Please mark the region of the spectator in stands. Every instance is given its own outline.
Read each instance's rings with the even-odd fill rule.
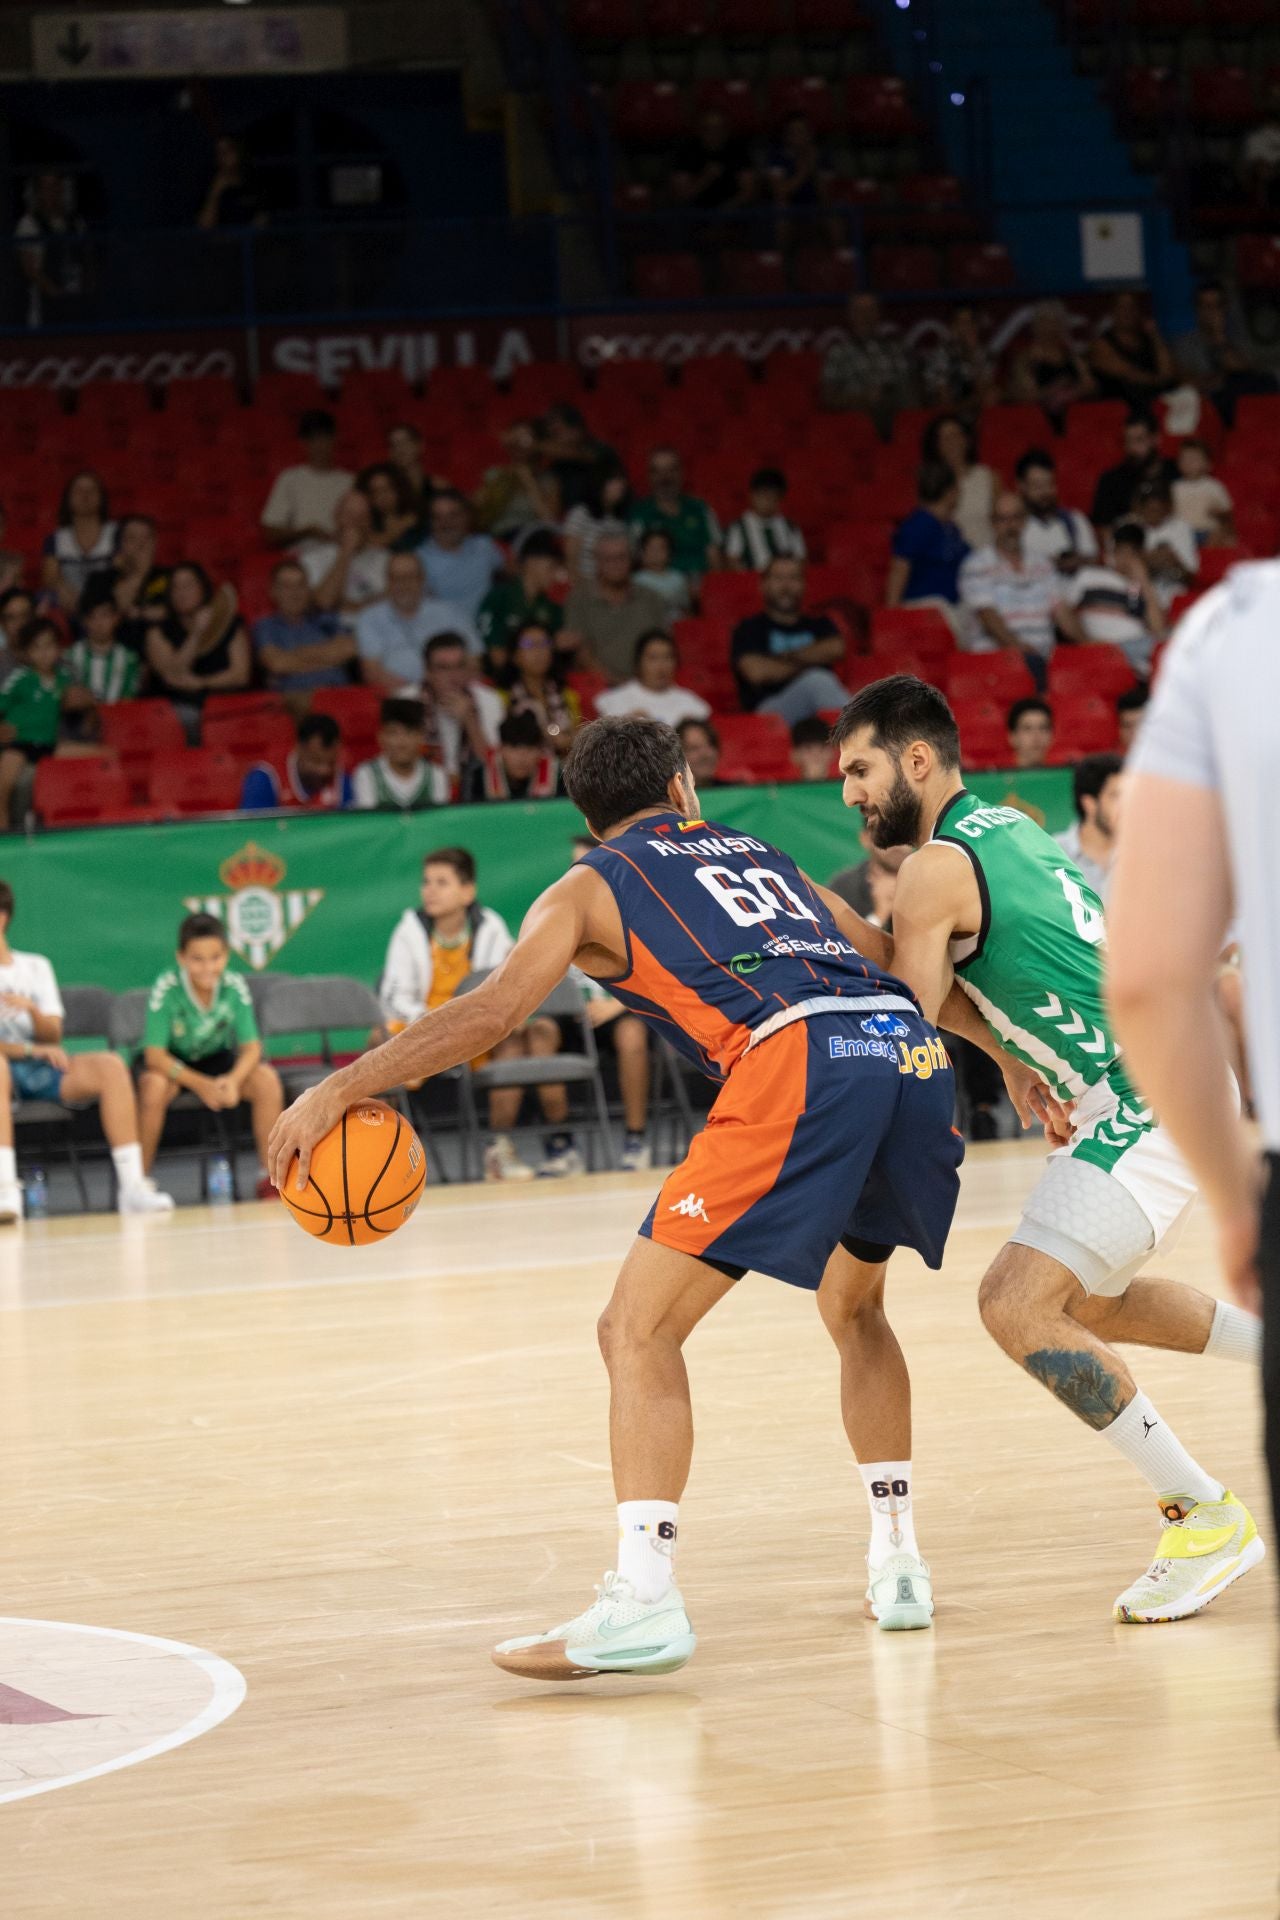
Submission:
[[[337,509],[354,484],[354,474],[335,464],[337,429],[333,415],[322,408],[305,411],[299,425],[299,438],[306,452],[305,462],[283,469],[276,478],[262,514],[262,533],[269,546],[295,547],[304,552],[311,545],[333,541],[337,533]]]
[[[86,691],[97,708],[137,697],[142,666],[137,654],[118,640],[120,618],[109,577],[100,575],[89,583],[80,603],[79,620],[82,635],[67,652],[63,659],[74,684]]]
[[[0,595],[22,584],[25,572],[26,562],[23,554],[14,549],[2,546],[8,531],[7,513],[0,503]]]
[[[443,632],[425,642],[419,672],[422,685],[402,688],[404,697],[420,697],[425,710],[428,746],[457,787],[471,763],[483,763],[488,752],[498,744],[499,727],[506,711],[501,694],[474,678],[476,665],[459,634]]]
[[[22,1196],[17,1182],[13,1142],[13,1105],[29,1100],[96,1103],[115,1169],[118,1211],[123,1214],[169,1212],[173,1205],[172,1197],[158,1192],[144,1173],[133,1084],[125,1061],[115,1052],[96,1050],[67,1055],[62,1046],[64,1010],[54,971],[45,956],[14,950],[8,942],[15,906],[13,887],[0,880],[0,1224],[22,1218]]]
[[[1099,527],[1108,528],[1130,515],[1138,487],[1146,480],[1162,479],[1171,485],[1177,474],[1173,463],[1160,454],[1158,429],[1153,415],[1139,409],[1131,414],[1124,428],[1124,460],[1103,472],[1096,487],[1091,517]]]
[[[349,666],[356,656],[356,641],[335,615],[315,609],[307,572],[299,559],[286,558],[277,563],[272,572],[271,595],[274,612],[255,621],[252,631],[253,648],[271,689],[289,695],[308,695],[315,689],[349,684]]]
[[[719,774],[721,739],[712,721],[686,719],[676,728],[692,776],[699,791],[725,785]]]
[[[517,636],[525,626],[534,625],[555,638],[564,626],[563,608],[551,597],[551,591],[562,576],[563,560],[559,539],[551,529],[534,529],[518,547],[514,573],[497,579],[481,603],[476,623],[485,651],[486,670],[496,678],[507,668]]]
[[[694,692],[675,683],[680,658],[676,646],[666,629],[660,627],[641,637],[636,646],[633,678],[599,695],[596,702],[597,713],[609,717],[640,715],[677,727],[684,719],[707,720],[712,712],[709,704]]]
[[[86,585],[94,575],[111,571],[119,529],[111,517],[104,485],[96,473],[85,471],[76,474],[67,484],[60,503],[57,529],[44,540],[40,583],[45,595],[65,612],[73,614]]]
[[[1093,891],[1106,903],[1125,779],[1123,759],[1116,753],[1096,753],[1079,761],[1073,771],[1073,795],[1076,817],[1072,826],[1054,836],[1076,865]]]
[[[691,579],[672,564],[672,539],[666,529],[655,527],[643,535],[638,544],[638,556],[640,563],[633,576],[636,585],[656,592],[666,604],[670,618],[677,618],[688,614],[692,608]]]
[[[1280,199],[1280,81],[1273,77],[1268,84],[1265,119],[1247,134],[1242,143],[1239,164],[1244,183],[1255,206],[1267,212],[1274,211]]]
[[[53,621],[38,616],[22,629],[16,644],[17,664],[0,691],[0,831],[10,830],[13,799],[26,770],[57,751],[65,709],[88,704],[83,694],[78,702],[70,671],[63,662],[59,631]]]
[[[693,136],[678,147],[673,155],[670,182],[671,198],[679,205],[725,213],[754,205],[759,197],[759,184],[747,142],[734,133],[728,117],[720,108],[708,108],[699,115]]]
[[[240,807],[242,811],[287,809],[324,810],[345,810],[353,805],[352,777],[343,769],[342,735],[338,722],[329,714],[315,713],[304,716],[298,723],[295,747],[286,758],[283,779],[275,767],[263,762],[248,771],[241,786]]]
[[[965,637],[965,625],[954,612],[959,599],[959,571],[969,549],[954,519],[959,490],[953,470],[941,460],[923,464],[918,475],[918,507],[900,523],[893,534],[891,559],[886,588],[886,606],[931,605],[939,608],[952,623],[958,637]]]
[[[1228,428],[1234,425],[1237,402],[1244,395],[1276,392],[1275,375],[1259,367],[1253,358],[1247,328],[1237,307],[1229,303],[1223,283],[1214,279],[1201,284],[1195,299],[1196,326],[1174,344],[1180,376],[1211,400]]]
[[[1118,729],[1122,751],[1127,753],[1138,733],[1144,712],[1150,698],[1149,686],[1145,683],[1139,683],[1119,695],[1115,703]]]
[[[631,533],[636,540],[652,527],[661,527],[669,533],[672,543],[672,565],[694,579],[721,566],[721,533],[714,513],[705,501],[684,491],[683,463],[677,449],[665,445],[652,450],[648,461],[649,495],[637,501],[631,515]]]
[[[1065,581],[1049,560],[1024,553],[1026,510],[1020,494],[1007,490],[995,500],[993,543],[967,556],[959,577],[961,603],[972,611],[976,631],[969,643],[971,651],[1019,650],[1041,691],[1047,683],[1047,665],[1057,643],[1058,629],[1070,640],[1081,643],[1085,637],[1067,597]]]
[[[1154,319],[1145,313],[1138,295],[1130,291],[1116,294],[1110,315],[1090,348],[1089,361],[1099,395],[1105,399],[1120,399],[1132,407],[1149,406],[1156,396],[1177,385],[1177,374],[1172,354],[1159,332]]]
[[[774,557],[781,555],[806,560],[807,552],[804,536],[799,527],[787,518],[783,510],[787,491],[786,475],[778,469],[766,467],[753,472],[748,484],[748,503],[745,510],[727,529],[724,542],[724,553],[729,566],[738,570],[762,571]]]
[[[18,639],[24,627],[35,617],[36,609],[34,596],[21,587],[11,587],[0,595],[0,689],[18,665]]]
[[[228,968],[229,948],[224,924],[210,913],[196,911],[185,916],[178,930],[176,966],[161,973],[152,987],[147,1006],[138,1099],[143,1164],[149,1172],[155,1160],[170,1105],[181,1089],[192,1093],[211,1112],[233,1112],[247,1102],[258,1159],[257,1199],[277,1197],[266,1170],[268,1137],[283,1108],[283,1090],[277,1070],[266,1061],[245,974]]]
[[[602,673],[616,686],[632,671],[637,641],[649,630],[667,625],[670,616],[666,601],[650,588],[637,585],[633,579],[630,541],[624,529],[601,533],[595,544],[595,582],[579,584],[570,594],[564,608],[565,636],[575,639],[580,667]]]
[[[387,435],[387,460],[401,475],[409,497],[411,509],[424,534],[428,531],[430,506],[438,487],[448,485],[445,481],[434,478],[426,472],[423,457],[423,437],[419,429],[410,422],[391,427]]]
[[[1142,484],[1134,495],[1134,516],[1145,529],[1147,566],[1162,607],[1167,612],[1176,597],[1191,586],[1199,569],[1199,549],[1194,532],[1189,525],[1174,514],[1171,487],[1163,479],[1153,479]]]
[[[862,827],[858,836],[865,858],[837,871],[826,884],[864,918],[869,918],[876,910],[876,899],[884,900],[883,875],[876,871],[881,866],[895,877],[912,849],[906,845],[881,849],[875,847],[867,829]]]
[[[388,812],[416,812],[449,803],[452,784],[443,766],[425,757],[427,748],[425,711],[421,701],[391,696],[381,703],[377,757],[357,766],[353,779],[353,802],[355,809]]]
[[[969,304],[954,310],[949,325],[922,359],[921,381],[925,402],[958,412],[966,420],[974,418],[983,408],[1000,403],[1001,387],[995,364],[981,337],[976,310]]]
[[[559,758],[546,749],[537,716],[530,710],[506,715],[498,729],[498,746],[487,749],[482,761],[472,763],[463,775],[461,799],[470,803],[499,799],[529,800],[555,796],[560,790]]]
[[[546,495],[558,514],[567,516],[578,506],[590,502],[605,478],[622,470],[622,463],[614,450],[591,435],[581,411],[570,403],[557,401],[550,407],[540,423],[540,445]]]
[[[808,783],[826,781],[835,777],[836,767],[831,744],[831,729],[827,722],[814,716],[795,723],[791,729],[791,760],[799,782]]]
[[[921,457],[924,464],[942,463],[953,472],[958,489],[954,520],[964,539],[972,549],[989,545],[993,536],[992,515],[996,489],[996,476],[991,468],[979,461],[975,431],[955,413],[938,415],[926,426],[921,443]]]
[[[1197,438],[1187,438],[1180,444],[1176,460],[1179,478],[1172,485],[1172,502],[1175,515],[1190,527],[1198,544],[1234,545],[1236,537],[1233,499],[1225,486],[1212,472],[1211,455],[1205,442]]]
[[[430,505],[430,537],[417,549],[431,593],[462,608],[473,623],[480,606],[505,562],[501,550],[490,536],[470,531],[470,506],[465,496],[454,488],[438,489]]]
[[[1007,716],[1007,731],[1013,767],[1019,770],[1037,769],[1046,766],[1052,748],[1054,731],[1052,710],[1044,697],[1030,696],[1014,702]]]
[[[540,621],[528,620],[517,631],[500,679],[510,713],[532,712],[540,725],[544,749],[558,756],[566,755],[582,716],[578,694],[565,684],[563,658],[557,654],[554,632]]]
[[[418,509],[417,499],[405,474],[393,463],[387,461],[367,465],[357,476],[356,487],[368,502],[371,516],[371,542],[389,551],[414,551],[426,536],[427,527]]]
[[[227,584],[215,591],[203,567],[187,560],[175,566],[170,574],[164,622],[148,634],[147,661],[159,689],[169,696],[193,744],[198,732],[201,708],[208,693],[236,691],[248,687],[252,676],[252,657],[248,635],[238,613],[235,591]]]
[[[844,654],[844,641],[834,622],[824,614],[807,615],[802,611],[807,577],[803,562],[782,556],[773,560],[761,576],[763,611],[739,622],[732,635],[731,658],[743,710],[778,714],[790,725],[824,711],[843,707],[850,695],[833,670]]]
[[[1093,376],[1070,339],[1070,320],[1065,306],[1058,299],[1039,302],[1032,310],[1029,340],[1014,358],[1010,376],[1011,398],[1018,402],[1041,405],[1057,431],[1061,431],[1068,407],[1096,392]]]
[[[162,624],[165,617],[170,570],[157,564],[156,523],[148,516],[135,514],[122,517],[118,524],[118,536],[110,578],[121,620],[119,635],[120,640],[145,658],[147,641],[151,629]]]
[[[566,562],[571,578],[578,584],[596,579],[596,546],[602,534],[626,533],[634,502],[627,476],[619,467],[602,471],[593,477],[589,494],[566,514],[563,528]]]
[[[1123,522],[1112,532],[1110,563],[1090,562],[1081,567],[1070,582],[1069,591],[1087,641],[1121,647],[1136,673],[1146,676],[1154,647],[1166,632],[1165,614],[1147,564],[1146,529],[1138,522]]]
[[[848,309],[848,338],[834,340],[825,353],[820,376],[820,404],[830,410],[870,412],[883,439],[889,439],[896,411],[915,404],[916,390],[912,365],[897,330],[884,322],[876,294],[858,291],[850,297]]]
[[[197,228],[207,231],[222,228],[240,228],[266,225],[266,215],[248,174],[243,142],[233,136],[223,135],[215,142],[215,166],[213,176],[197,217]]]
[[[26,324],[34,329],[46,324],[65,324],[84,317],[87,274],[84,219],[75,211],[73,185],[68,175],[48,169],[37,175],[26,190],[27,209],[15,227],[18,264],[27,284]]]
[[[429,852],[424,859],[420,908],[405,911],[389,941],[379,992],[387,1031],[396,1033],[453,998],[470,972],[491,970],[507,957],[515,943],[501,916],[478,902],[475,861],[467,849],[443,846]],[[531,1181],[535,1171],[519,1159],[511,1135],[520,1115],[522,1088],[494,1089],[489,1095],[489,1140],[484,1153],[484,1179]],[[565,1128],[569,1108],[563,1086],[538,1088],[544,1118],[553,1131],[546,1141],[542,1174],[558,1175],[582,1171],[582,1163]],[[488,1058],[495,1061],[555,1053],[561,1042],[555,1021],[536,1017],[493,1049]]]
[[[481,650],[479,637],[465,609],[446,601],[427,597],[423,564],[415,552],[388,556],[386,599],[375,603],[356,618],[355,629],[361,675],[365,683],[392,691],[420,677],[424,644],[436,635],[448,633],[478,657]]]
[[[777,141],[768,154],[765,171],[765,179],[777,212],[777,244],[784,249],[796,236],[795,213],[816,209],[829,199],[832,176],[829,163],[819,144],[813,126],[805,114],[795,111],[784,119]]]
[[[561,504],[557,485],[547,473],[545,456],[533,421],[516,421],[499,436],[508,460],[486,469],[472,501],[477,527],[501,540],[517,539],[534,528],[561,518]]]
[[[1093,526],[1080,510],[1062,507],[1058,497],[1056,464],[1051,454],[1037,447],[1022,455],[1015,470],[1019,494],[1027,511],[1023,535],[1023,551],[1028,559],[1048,559],[1060,574],[1071,575],[1085,560],[1097,558],[1098,546]]]
[[[365,494],[353,487],[339,503],[336,513],[337,537],[336,541],[309,543],[297,555],[305,571],[317,606],[323,612],[337,612],[353,618],[386,596],[389,559],[388,551],[373,538],[372,508]]]

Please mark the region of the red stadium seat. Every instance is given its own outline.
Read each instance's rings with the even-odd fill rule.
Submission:
[[[642,23],[645,33],[653,38],[684,41],[704,37],[711,31],[712,18],[709,0],[641,0]]]
[[[891,607],[877,606],[871,610],[871,651],[887,663],[909,655],[945,663],[955,651],[954,634],[944,615],[934,607]]]
[[[622,143],[640,146],[662,146],[678,141],[685,131],[687,119],[684,97],[679,86],[668,80],[634,80],[621,82],[612,95],[612,111],[614,130]]]
[[[1014,263],[1006,247],[998,242],[955,243],[947,248],[947,279],[956,288],[1001,289],[1015,285],[1017,277]]]
[[[732,624],[745,617],[760,612],[762,604],[759,580],[753,572],[711,572],[703,577],[701,589],[702,612],[706,620]]]
[[[992,768],[1007,764],[1010,758],[1007,723],[1007,709],[994,700],[980,696],[961,699],[952,696],[951,703],[960,733],[962,766],[971,769]]]
[[[1190,111],[1193,122],[1203,128],[1232,128],[1248,126],[1258,119],[1258,104],[1252,75],[1243,66],[1197,67],[1190,75]]]
[[[165,755],[153,762],[148,785],[151,804],[167,816],[234,811],[238,806],[243,774],[242,764],[233,754],[200,748]]]
[[[34,786],[34,808],[46,826],[67,826],[101,821],[110,818],[128,818],[130,813],[130,789],[125,770],[115,761],[104,758],[64,758],[48,757],[37,765]]]
[[[870,279],[874,287],[883,292],[928,292],[936,290],[941,283],[938,255],[933,247],[925,245],[877,245],[870,250],[868,263]]]
[[[629,37],[636,31],[636,15],[633,0],[570,0],[569,13],[569,28],[575,37],[598,42],[617,42]]]
[[[1262,477],[1265,484],[1269,484],[1269,474],[1273,469],[1275,440],[1280,431],[1280,393],[1270,394],[1244,395],[1238,400],[1231,444],[1232,452],[1247,446],[1260,452],[1269,470]]]
[[[794,0],[794,25],[796,34],[801,38],[842,40],[853,34],[870,31],[871,23],[862,12],[857,0]]]
[[[855,74],[847,79],[845,86],[845,107],[851,135],[856,142],[872,144],[912,138],[919,132],[920,122],[910,104],[905,84],[898,76]]]
[[[1125,654],[1119,647],[1101,644],[1076,647],[1058,647],[1051,660],[1049,670],[1049,692],[1052,697],[1094,694],[1112,700],[1133,686],[1136,676]]]
[[[1120,96],[1122,113],[1127,121],[1138,127],[1157,126],[1165,121],[1178,107],[1178,92],[1176,76],[1171,69],[1160,67],[1129,67],[1122,71]]]
[[[788,282],[785,262],[782,253],[771,250],[751,251],[732,249],[721,255],[721,266],[726,290],[740,296],[776,296],[788,293]]]
[[[1200,554],[1200,564],[1197,580],[1197,587],[1202,592],[1221,581],[1233,567],[1249,557],[1239,549],[1205,547]]]
[[[100,722],[103,743],[115,753],[133,789],[140,794],[145,788],[148,768],[155,754],[181,751],[185,742],[183,728],[174,709],[166,698],[123,701],[100,708]]]
[[[748,783],[789,780],[795,777],[790,757],[790,734],[786,724],[778,715],[752,714],[727,714],[716,721],[722,742],[721,777],[734,782]]]
[[[356,744],[372,741],[378,730],[383,693],[377,688],[353,685],[341,687],[317,689],[310,697],[310,711],[325,714],[339,721],[350,760]]]
[[[203,709],[203,721],[206,726],[211,720],[217,725],[247,716],[258,717],[265,714],[277,717],[287,715],[286,703],[281,693],[264,689],[249,689],[244,691],[211,694],[206,699]]]
[[[761,116],[757,90],[751,82],[741,77],[705,79],[698,83],[694,97],[696,113],[715,109],[723,112],[735,133],[749,139],[759,131]]]
[[[1097,693],[1072,693],[1061,697],[1054,696],[1051,702],[1054,714],[1054,744],[1051,758],[1058,764],[1089,754],[1114,750],[1118,743],[1118,721],[1113,701]]]
[[[787,7],[784,0],[720,0],[719,23],[721,34],[729,39],[764,40],[784,35],[788,29]]]
[[[810,247],[797,250],[792,264],[797,290],[818,296],[850,293],[859,285],[858,257],[853,248],[829,249]]]
[[[294,723],[286,713],[268,708],[255,711],[222,713],[210,712],[207,706],[202,721],[201,744],[210,750],[234,755],[244,760],[262,760],[281,765],[295,744],[296,732]]]
[[[1018,699],[1035,693],[1036,689],[1031,672],[1021,654],[1010,650],[981,654],[955,654],[948,670],[947,691],[955,699],[980,698],[1004,703],[1006,707]]]
[[[1280,287],[1280,235],[1268,234],[1241,234],[1235,242],[1235,260],[1237,281],[1242,290],[1273,289]]]
[[[804,114],[817,134],[828,134],[835,125],[836,114],[835,99],[829,82],[822,75],[792,76],[776,76],[770,86],[768,99],[769,117],[777,123],[794,114]]]
[[[690,253],[668,253],[638,256],[633,263],[632,274],[636,295],[642,299],[656,301],[701,301],[705,294],[701,266],[697,255]]]

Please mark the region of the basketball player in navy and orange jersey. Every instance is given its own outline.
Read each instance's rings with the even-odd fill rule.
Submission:
[[[532,1015],[572,963],[597,980],[722,1084],[705,1128],[659,1194],[625,1262],[598,1330],[611,1381],[611,1449],[620,1528],[619,1558],[592,1607],[548,1633],[501,1643],[493,1657],[508,1672],[553,1680],[607,1672],[669,1673],[688,1660],[696,1640],[672,1573],[678,1506],[692,1459],[692,1416],[682,1346],[694,1326],[750,1268],[811,1291],[842,1358],[842,1415],[872,1506],[867,1607],[883,1628],[928,1627],[933,1609],[930,1576],[916,1544],[911,1504],[909,1375],[884,1310],[885,1267],[895,1246],[906,1244],[937,1268],[956,1203],[962,1142],[952,1127],[954,1079],[943,1047],[908,990],[885,970],[891,943],[764,841],[704,822],[678,737],[669,727],[645,718],[599,720],[582,729],[565,764],[565,786],[600,844],[534,902],[512,954],[474,991],[422,1016],[398,1037],[331,1076],[282,1115],[271,1140],[271,1169],[279,1186],[299,1153],[298,1184],[305,1184],[311,1151],[352,1101],[438,1073],[487,1051]],[[1000,1056],[1024,1124],[1044,1098],[1035,1074]],[[995,1046],[969,1001],[955,993],[958,1029]]]

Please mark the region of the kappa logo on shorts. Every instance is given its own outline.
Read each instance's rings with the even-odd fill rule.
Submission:
[[[707,1224],[711,1224],[705,1208],[703,1198],[690,1193],[680,1201],[669,1206],[668,1210],[691,1219],[699,1219]]]
[[[890,1013],[877,1013],[861,1020],[860,1025],[863,1032],[885,1038],[906,1038],[909,1033],[909,1027],[903,1020]]]

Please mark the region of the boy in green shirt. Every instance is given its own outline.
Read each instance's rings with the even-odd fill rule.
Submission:
[[[196,912],[185,917],[178,932],[177,967],[161,974],[151,990],[144,1032],[143,1070],[139,1082],[140,1134],[145,1167],[154,1162],[169,1105],[182,1088],[192,1092],[211,1111],[229,1111],[248,1101],[259,1160],[258,1199],[277,1197],[265,1170],[266,1142],[284,1104],[280,1076],[264,1061],[255,1015],[244,975],[228,971],[229,948],[222,924],[211,914]]]
[[[495,677],[509,664],[515,641],[524,625],[537,624],[554,637],[563,626],[563,611],[549,594],[564,564],[559,538],[548,528],[532,530],[518,546],[515,577],[497,581],[481,602],[477,616],[477,626],[484,645],[486,670]]]
[[[720,567],[722,560],[720,527],[710,507],[698,497],[684,492],[682,459],[675,449],[663,446],[654,449],[647,464],[651,493],[636,503],[629,522],[633,542],[654,528],[668,532],[672,549],[671,565],[686,575],[697,576]]]
[[[0,690],[0,831],[9,830],[11,802],[25,769],[57,751],[63,707],[81,710],[93,704],[90,696],[75,685],[63,660],[58,627],[45,618],[31,620],[19,634],[14,648],[19,662]]]
[[[67,652],[64,663],[74,683],[88,692],[98,706],[135,698],[139,690],[140,662],[137,654],[116,639],[120,616],[109,582],[102,576],[94,576],[81,599],[79,614],[83,635]]]

